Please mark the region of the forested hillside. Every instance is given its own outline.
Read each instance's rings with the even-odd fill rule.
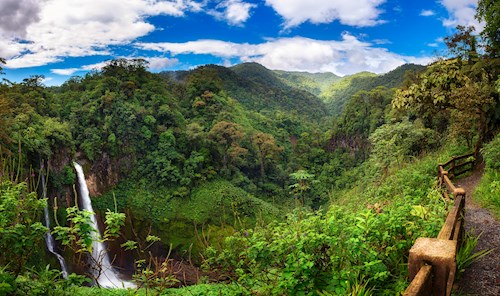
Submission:
[[[317,96],[319,95],[331,85],[342,78],[332,73],[317,73],[299,72],[295,72],[275,70],[274,72],[278,75],[278,77],[290,86],[302,89],[307,91]]]
[[[377,75],[373,73],[363,72],[341,78],[322,91],[319,95],[326,104],[331,112],[336,115],[340,114],[348,99],[353,95],[359,91],[368,91],[376,87],[381,86],[388,88],[396,88],[402,86],[404,80],[406,75],[414,75],[424,70],[425,66],[410,64],[406,64],[395,69],[383,75]]]
[[[434,185],[436,164],[456,155],[471,151],[486,161],[488,180],[482,186],[498,196],[498,174],[500,117],[500,65],[498,42],[491,39],[486,52],[476,49],[476,37],[462,27],[456,33],[446,41],[451,55],[425,67],[407,64],[381,76],[365,72],[342,78],[333,75],[272,71],[257,63],[245,63],[228,68],[209,64],[187,71],[151,73],[144,59],[118,59],[109,61],[102,69],[73,77],[58,87],[45,87],[41,76],[31,76],[18,83],[4,80],[0,85],[0,281],[0,295],[99,295],[99,290],[83,287],[98,283],[100,272],[91,272],[94,234],[89,212],[81,209],[82,195],[73,161],[82,165],[102,234],[100,240],[107,244],[114,266],[137,286],[129,293],[172,295],[394,295],[400,295],[407,286],[407,253],[418,236],[435,237],[443,222],[447,209]],[[70,274],[65,280],[54,257],[42,248],[47,222],[51,223],[57,251],[67,260]],[[498,199],[486,199],[485,203],[498,211]],[[119,295],[124,291],[107,291]]]

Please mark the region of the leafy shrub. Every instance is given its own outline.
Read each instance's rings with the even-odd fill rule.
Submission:
[[[500,169],[500,135],[498,135],[489,143],[484,145],[484,146],[481,151],[483,155],[485,163],[486,163],[486,167],[492,169]]]
[[[433,130],[417,125],[406,120],[401,122],[392,124],[384,124],[373,132],[369,138],[373,146],[371,158],[375,163],[385,170],[393,164],[406,160],[410,157],[414,157],[419,155],[423,152],[435,148],[437,143],[436,134]]]
[[[25,268],[25,264],[31,259],[33,254],[39,250],[39,246],[42,242],[47,229],[39,221],[40,215],[46,203],[46,199],[38,199],[36,192],[29,192],[26,183],[22,183],[14,184],[9,181],[0,182],[0,254],[0,266],[8,266],[10,271],[14,271],[16,274],[21,272]]]
[[[479,184],[474,193],[474,198],[480,202],[484,206],[490,209],[497,218],[500,218],[500,133],[489,143],[484,145],[483,149],[481,151],[483,155],[486,166],[485,172]]]
[[[385,208],[363,210],[357,213],[349,212],[340,207],[333,206],[327,214],[309,213],[302,220],[300,212],[290,214],[285,222],[276,222],[264,227],[240,231],[224,240],[223,248],[219,250],[210,246],[206,252],[208,266],[220,269],[235,277],[239,283],[251,294],[264,295],[306,295],[319,290],[332,291],[343,296],[356,285],[367,285],[367,290],[372,288],[393,293],[402,292],[393,290],[402,288],[398,280],[406,277],[405,257],[414,240],[420,236],[436,236],[444,217],[444,207],[440,205],[440,197],[433,191],[429,191],[422,206],[422,200],[408,201],[401,201]]]

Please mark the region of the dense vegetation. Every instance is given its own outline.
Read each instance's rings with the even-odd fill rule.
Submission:
[[[368,72],[362,72],[352,75],[344,77],[336,83],[332,84],[321,92],[319,95],[335,116],[342,112],[344,106],[351,96],[360,91],[368,91],[374,88],[381,86],[388,88],[396,88],[402,85],[406,75],[409,76],[413,76],[425,69],[423,66],[411,64],[406,64],[395,69],[383,75],[378,75]]]
[[[499,177],[500,78],[497,40],[486,30],[487,48],[483,53],[476,49],[476,38],[468,28],[458,28],[457,34],[446,39],[453,57],[437,61],[427,67],[405,65],[385,75],[361,74],[339,79],[333,75],[271,71],[258,64],[244,64],[229,68],[210,65],[187,71],[150,74],[145,60],[112,60],[101,70],[72,78],[59,87],[45,87],[40,76],[30,77],[19,83],[4,81],[0,87],[0,294],[62,295],[101,295],[104,291],[80,288],[90,279],[73,274],[63,281],[54,260],[40,248],[46,228],[40,223],[45,205],[50,204],[53,231],[66,258],[72,263],[71,270],[87,276],[85,256],[91,253],[92,231],[88,226],[89,213],[78,209],[74,192],[75,176],[71,160],[82,163],[92,188],[94,207],[107,226],[103,238],[120,258],[135,258],[135,262],[123,263],[121,267],[134,269],[133,278],[141,288],[138,293],[160,292],[166,295],[366,295],[399,295],[406,288],[407,251],[418,236],[436,236],[447,210],[434,186],[435,164],[467,151],[481,152],[486,164],[486,175],[477,193],[498,213]],[[171,260],[188,262],[206,270],[196,286],[179,289],[167,289],[181,284],[175,274],[167,271]],[[485,1],[481,1],[479,16],[495,26]],[[41,181],[46,176],[49,200],[43,198]],[[106,291],[110,294],[128,293],[124,291]]]

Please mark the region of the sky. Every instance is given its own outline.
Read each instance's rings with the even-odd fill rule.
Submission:
[[[0,78],[18,82],[32,75],[44,75],[44,85],[59,85],[72,76],[83,76],[89,71],[98,70],[109,60],[119,58],[141,58],[149,61],[149,69],[154,72],[191,69],[204,64],[234,65],[244,62],[257,62],[270,69],[291,71],[328,72],[343,76],[363,71],[385,73],[405,63],[426,64],[445,54],[443,38],[452,34],[456,25],[475,26],[479,32],[485,26],[473,18],[478,0],[229,0],[0,0],[0,57],[5,58],[4,73]]]

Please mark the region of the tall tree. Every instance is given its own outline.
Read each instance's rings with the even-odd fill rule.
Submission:
[[[247,154],[247,150],[239,145],[244,136],[244,134],[241,126],[235,123],[231,122],[224,121],[220,121],[213,126],[209,132],[208,136],[215,144],[219,153],[222,157],[223,168],[227,169],[229,164],[234,161],[241,156]]]
[[[500,0],[479,0],[477,10],[476,17],[479,21],[483,21],[486,23],[482,34],[485,38],[488,44],[487,51],[494,57],[500,56]]]
[[[488,78],[488,73],[483,69],[472,66],[464,66],[460,59],[453,59],[444,61],[440,61],[430,66],[427,71],[420,75],[417,82],[404,89],[398,90],[393,100],[393,107],[401,109],[414,110],[412,111],[425,119],[432,118],[435,114],[447,112],[451,119],[450,132],[457,134],[456,130],[463,130],[463,126],[476,127],[478,137],[475,147],[478,151],[486,132],[487,117],[495,105],[495,101],[492,95],[494,91],[492,83]]]
[[[477,53],[477,40],[474,34],[475,28],[472,26],[467,27],[459,25],[456,27],[457,31],[453,36],[444,37],[444,41],[447,46],[449,51],[451,54],[464,60],[471,64],[475,61],[477,61],[478,54]]]
[[[4,64],[5,66],[6,62],[5,59],[1,57],[0,58],[0,74],[4,74],[2,64]]]
[[[259,132],[252,136],[252,141],[253,145],[257,148],[260,168],[260,174],[263,179],[265,175],[265,164],[266,160],[274,158],[281,152],[283,151],[283,148],[277,146],[274,137],[270,134]]]

